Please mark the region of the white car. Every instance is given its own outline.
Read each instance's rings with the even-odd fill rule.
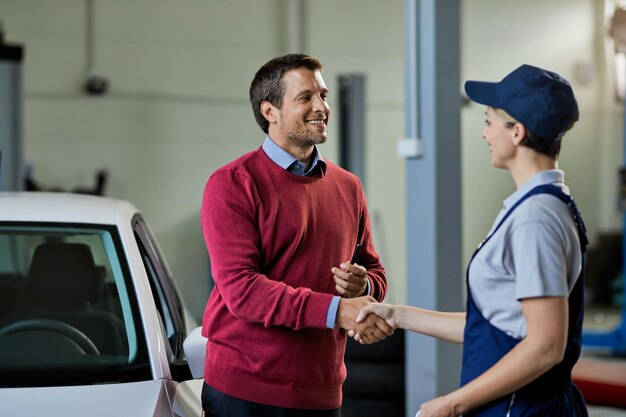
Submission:
[[[0,192],[0,410],[0,414],[13,417],[26,416],[198,416],[202,414],[200,399],[205,341],[189,316],[158,245],[139,211],[130,203],[109,198],[66,193],[22,192]]]

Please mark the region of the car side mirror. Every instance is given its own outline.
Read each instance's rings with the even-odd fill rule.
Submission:
[[[206,347],[207,339],[201,333],[201,327],[197,327],[190,332],[183,342],[183,348],[187,362],[193,378],[195,379],[204,377],[204,368],[206,352]]]

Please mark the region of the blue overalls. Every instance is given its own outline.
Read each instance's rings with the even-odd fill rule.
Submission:
[[[583,313],[583,289],[584,255],[588,243],[584,224],[572,198],[564,193],[559,187],[551,184],[544,184],[532,189],[513,205],[493,231],[474,252],[473,258],[480,249],[497,231],[510,214],[527,198],[535,194],[546,193],[552,194],[567,204],[577,227],[583,255],[583,269],[568,299],[569,313],[569,324],[566,349],[563,361],[556,365],[531,383],[513,393],[492,401],[466,413],[462,416],[499,417],[546,416],[564,417],[575,416],[588,416],[584,400],[580,392],[571,380],[571,371],[580,354]],[[520,342],[489,323],[483,316],[474,303],[469,288],[469,266],[467,280],[467,308],[466,325],[464,333],[463,360],[461,376],[461,386],[465,385],[489,369]]]

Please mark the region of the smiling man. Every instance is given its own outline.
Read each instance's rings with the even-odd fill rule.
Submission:
[[[257,71],[250,88],[250,99],[256,120],[266,136],[262,146],[215,171],[208,180],[203,197],[201,219],[215,285],[209,298],[203,320],[203,333],[208,339],[202,402],[206,416],[340,416],[341,387],[347,373],[343,360],[347,329],[362,331],[368,341],[379,341],[392,333],[392,328],[374,314],[358,325],[355,320],[360,308],[370,301],[381,301],[387,292],[385,273],[373,245],[366,200],[358,178],[323,158],[317,146],[326,142],[329,116],[328,89],[323,79],[321,61],[307,55],[291,54],[270,60]],[[355,264],[348,262],[357,243],[361,244],[360,260]]]

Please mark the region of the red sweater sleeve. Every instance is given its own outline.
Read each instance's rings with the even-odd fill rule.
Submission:
[[[371,287],[370,295],[379,302],[382,302],[386,294],[387,284],[385,272],[378,255],[375,250],[372,237],[370,219],[364,193],[362,192],[361,200],[362,202],[362,211],[360,223],[361,235],[359,238],[363,245],[360,264],[366,268],[368,277],[370,279]]]
[[[211,257],[211,269],[214,281],[225,304],[233,315],[244,321],[262,324],[266,327],[275,326],[284,326],[294,329],[310,327],[317,328],[324,328],[332,294],[315,292],[305,287],[294,288],[286,284],[278,276],[271,279],[259,271],[263,255],[260,250],[261,240],[257,216],[259,200],[253,181],[250,177],[228,170],[221,170],[213,174],[207,183],[203,197],[201,216],[204,237]]]

